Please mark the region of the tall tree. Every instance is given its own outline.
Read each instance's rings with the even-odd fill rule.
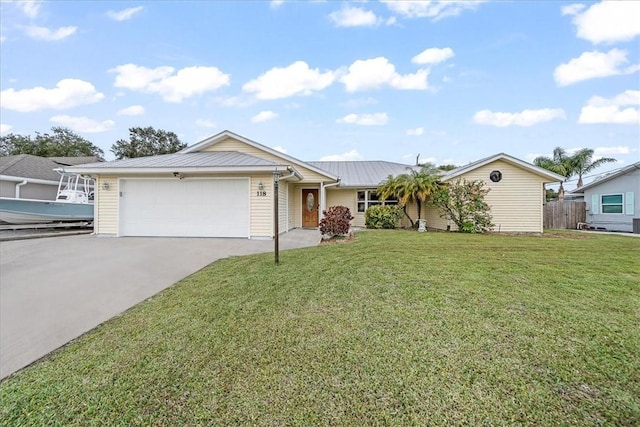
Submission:
[[[182,142],[174,132],[157,129],[149,126],[144,128],[140,127],[135,127],[129,128],[129,140],[121,139],[111,146],[111,151],[117,159],[134,158],[148,156],[174,153],[179,151],[188,145]]]
[[[413,226],[414,222],[408,214],[406,208],[411,201],[417,205],[417,209],[418,219],[421,219],[422,204],[438,189],[439,185],[438,180],[443,173],[432,164],[429,163],[421,165],[419,171],[408,167],[408,172],[394,177],[390,176],[378,187],[377,192],[382,201],[392,198],[396,198]]]
[[[432,203],[441,211],[441,217],[452,221],[457,227],[459,231],[473,233],[490,231],[493,226],[489,205],[485,202],[485,197],[490,190],[481,180],[472,181],[460,180],[442,186],[433,194]]]
[[[564,182],[560,182],[560,186],[558,192],[558,200],[564,200],[564,190],[563,183],[567,181],[572,176],[575,174],[575,165],[572,156],[569,156],[564,149],[560,147],[556,147],[553,151],[552,157],[539,156],[532,162],[537,166],[558,174],[565,177]]]
[[[94,156],[103,161],[104,155],[103,150],[96,146],[94,144],[65,127],[52,127],[52,134],[46,133],[42,134],[36,131],[36,136],[32,139],[30,135],[20,135],[11,133],[5,136],[0,137],[0,156],[16,155],[21,154],[29,154],[44,157],[63,157]]]
[[[572,160],[575,173],[578,177],[577,187],[579,188],[583,186],[583,175],[590,172],[603,164],[607,163],[616,162],[617,160],[613,158],[603,157],[596,160],[592,160],[594,153],[594,149],[584,148],[579,150],[572,156]]]

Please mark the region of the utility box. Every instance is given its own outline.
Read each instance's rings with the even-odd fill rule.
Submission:
[[[640,234],[640,218],[634,218],[633,221],[633,234]]]

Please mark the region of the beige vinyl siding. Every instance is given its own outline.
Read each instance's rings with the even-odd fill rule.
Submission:
[[[530,172],[506,162],[498,160],[464,174],[459,178],[469,180],[483,180],[491,190],[485,198],[490,207],[494,225],[494,231],[509,232],[543,232],[543,178]],[[501,170],[503,179],[497,183],[490,181],[489,175],[492,170]]]
[[[273,179],[272,175],[257,175],[251,177],[251,186],[250,190],[251,198],[250,206],[251,211],[250,218],[250,237],[273,237],[273,224],[272,220],[273,216]],[[264,185],[264,189],[267,193],[267,197],[258,196],[258,185],[261,181]]]
[[[119,195],[119,185],[118,178],[114,176],[98,176],[96,183],[96,191],[97,197],[95,211],[95,220],[94,229],[96,234],[109,234],[116,235],[118,232],[118,217]],[[109,186],[108,190],[101,189],[105,183]]]
[[[447,230],[448,221],[445,219],[440,217],[440,211],[435,207],[428,202],[427,202],[425,207],[423,209],[423,216],[426,221],[427,228],[442,230]],[[455,227],[453,224],[451,228]]]
[[[285,181],[281,181],[279,184],[278,201],[279,219],[278,223],[279,229],[279,233],[282,233],[288,231],[288,221],[287,217],[288,211],[288,186],[289,184]]]
[[[296,203],[296,188],[295,184],[289,183],[288,186],[288,193],[287,198],[288,196],[287,217],[288,222],[287,225],[287,229],[290,230],[297,227],[296,222],[296,215],[295,211]]]
[[[331,187],[326,189],[326,208],[333,206],[345,206],[349,208],[354,218],[351,223],[352,226],[357,227],[364,227],[364,213],[357,213],[356,200],[356,189],[336,189]]]
[[[202,150],[203,152],[212,151],[232,151],[244,153],[268,160],[276,162],[279,164],[289,164],[290,162],[267,152],[246,144],[245,143],[231,138],[226,139],[206,148]],[[302,182],[315,181],[313,182],[326,181],[329,177],[317,173],[300,165],[295,164],[294,167],[303,177]]]

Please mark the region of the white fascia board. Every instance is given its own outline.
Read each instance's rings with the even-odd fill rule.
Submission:
[[[285,172],[289,170],[287,166],[279,165],[274,166],[237,166],[215,167],[166,167],[126,168],[66,168],[67,171],[87,174],[98,175],[140,174],[153,174],[172,173],[176,172],[183,173],[236,173],[259,172],[267,172],[271,173],[275,171],[281,172]]]
[[[227,138],[235,139],[246,144],[264,151],[268,153],[291,162],[325,176],[334,181],[338,181],[338,177],[303,161],[256,142],[227,130],[216,134],[180,151],[182,153],[189,153],[198,152]]]
[[[52,185],[58,186],[59,181],[46,180],[33,178],[4,175],[0,175],[0,181],[21,182],[26,180],[29,183],[35,184]]]

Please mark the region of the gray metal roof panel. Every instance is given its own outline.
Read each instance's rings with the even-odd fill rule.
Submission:
[[[199,167],[222,167],[245,166],[276,166],[278,163],[247,154],[236,152],[197,152],[195,153],[177,153],[144,157],[78,165],[77,167],[82,168],[105,169],[104,170],[126,168],[159,168],[174,167],[178,168]]]
[[[413,169],[413,166],[409,165],[383,161],[312,161],[307,163],[340,177],[340,187],[354,187],[369,188],[376,187],[390,175],[397,175],[407,173],[409,169]]]

